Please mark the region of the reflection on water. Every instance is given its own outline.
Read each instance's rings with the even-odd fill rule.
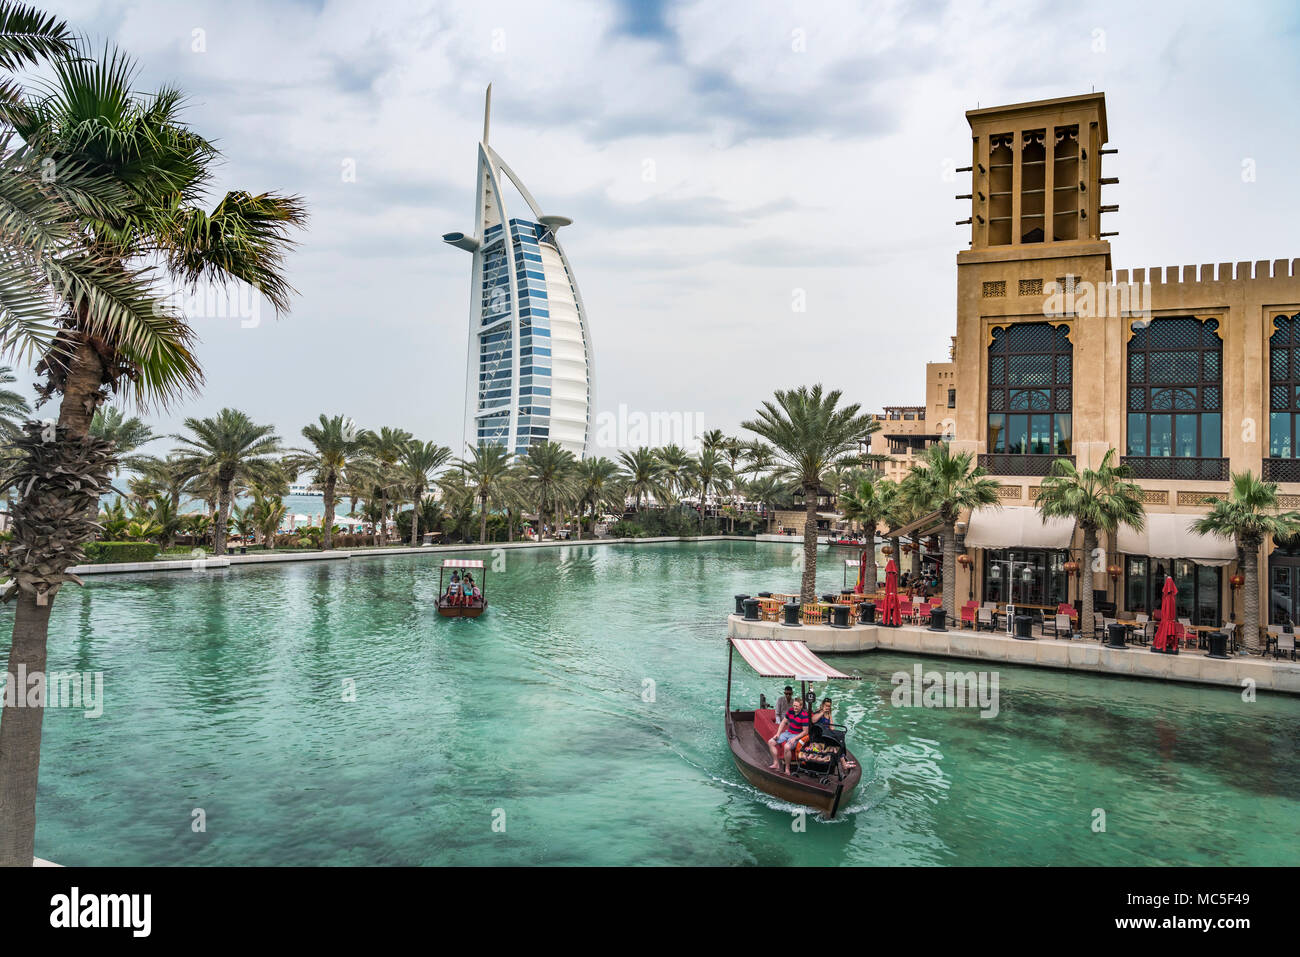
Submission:
[[[37,852],[65,864],[676,863],[1012,864],[1293,863],[1300,833],[1296,748],[1300,701],[1275,697],[1247,705],[1230,691],[1013,668],[1001,669],[999,714],[988,720],[973,710],[894,709],[889,676],[915,660],[885,653],[839,657],[835,663],[864,677],[831,691],[865,776],[840,818],[794,827],[799,809],[755,792],[733,767],[722,731],[726,654],[723,620],[735,593],[795,587],[788,548],[778,544],[598,546],[505,554],[506,568],[489,573],[490,610],[479,620],[442,620],[433,609],[439,562],[431,555],[104,579],[60,596],[52,622],[51,666],[104,671],[106,712],[98,721],[55,710],[46,715]],[[739,662],[733,696],[743,703],[777,695],[781,682],[758,679]],[[844,568],[823,556],[820,588],[838,587]],[[973,663],[928,660],[926,668],[970,670]],[[207,832],[190,830],[195,808],[206,812]],[[1091,830],[1095,808],[1106,811],[1106,832]]]

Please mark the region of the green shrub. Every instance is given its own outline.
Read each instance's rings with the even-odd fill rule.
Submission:
[[[620,520],[609,527],[608,531],[609,537],[620,538],[632,538],[647,537],[647,533],[641,526],[634,522],[627,520]]]
[[[86,563],[92,564],[149,562],[154,560],[159,551],[159,545],[147,542],[93,542],[85,546]]]

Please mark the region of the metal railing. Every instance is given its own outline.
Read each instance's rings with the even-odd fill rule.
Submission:
[[[1206,481],[1227,481],[1229,473],[1229,460],[1225,458],[1159,456],[1122,456],[1121,464],[1130,467],[1134,478],[1143,479],[1176,479]]]
[[[1264,480],[1274,482],[1300,482],[1300,459],[1284,458],[1263,458],[1262,463],[1262,476]]]
[[[1075,458],[1071,455],[983,453],[978,455],[978,465],[985,468],[991,475],[1044,476],[1049,474],[1053,462],[1059,459],[1065,459],[1073,463]]]

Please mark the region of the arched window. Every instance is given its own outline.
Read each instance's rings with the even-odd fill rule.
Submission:
[[[1041,322],[1014,324],[994,330],[988,352],[989,364],[987,449],[990,454],[1068,456],[1072,450],[1072,346],[1068,337],[1068,326]]]
[[[1216,319],[1201,321],[1193,317],[1157,318],[1135,329],[1127,349],[1127,456],[1158,459],[1167,458],[1220,459],[1222,452],[1222,344]],[[1145,463],[1135,470],[1138,477],[1220,478],[1221,463],[1179,469],[1171,462],[1166,467]]]
[[[1280,315],[1273,318],[1274,330],[1270,338],[1269,445],[1269,458],[1297,459],[1297,418],[1300,414],[1300,312],[1292,316]]]

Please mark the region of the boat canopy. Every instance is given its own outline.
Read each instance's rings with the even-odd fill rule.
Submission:
[[[484,562],[480,560],[456,559],[445,559],[441,567],[464,568],[484,568]]]
[[[829,679],[859,680],[857,676],[849,675],[829,666],[810,651],[805,642],[796,640],[764,640],[731,638],[731,644],[760,676],[771,678],[776,677],[807,681],[823,682]]]

